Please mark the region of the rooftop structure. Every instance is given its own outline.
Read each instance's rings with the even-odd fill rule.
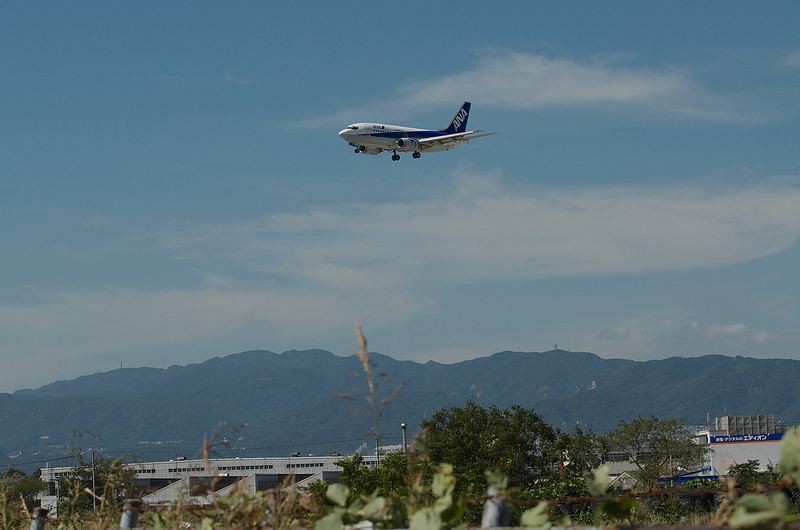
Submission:
[[[716,419],[716,431],[724,431],[726,436],[747,435],[754,435],[775,434],[782,431],[776,430],[776,426],[773,414],[763,414],[759,415],[724,416]]]
[[[207,461],[200,459],[180,459],[158,462],[135,462],[127,465],[136,472],[136,482],[145,494],[142,500],[151,505],[168,504],[177,500],[198,504],[206,504],[212,501],[207,493],[212,490],[215,495],[222,495],[234,485],[252,493],[280,487],[289,479],[299,486],[316,479],[337,482],[342,468],[334,463],[343,458],[338,454],[327,456],[300,456],[298,452],[286,457],[230,458],[217,458]],[[41,469],[41,480],[50,483],[50,496],[58,496],[58,478],[72,471],[73,467],[56,467]],[[376,465],[376,455],[363,456],[365,465]]]
[[[760,470],[764,471],[770,466],[774,466],[779,463],[781,455],[780,442],[786,429],[784,425],[776,424],[773,414],[726,416],[715,419],[715,429],[698,432],[698,439],[701,443],[710,444],[712,451],[709,457],[707,474],[715,476],[727,474],[728,469],[734,465],[746,463],[752,460],[758,460]]]

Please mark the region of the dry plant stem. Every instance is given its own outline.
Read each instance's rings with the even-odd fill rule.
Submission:
[[[379,404],[377,398],[375,384],[367,348],[367,340],[360,325],[357,321],[355,324],[357,332],[360,350],[355,352],[361,361],[365,372],[370,393],[369,401],[371,406],[375,425],[374,432],[376,438],[380,438],[379,416],[380,416]]]

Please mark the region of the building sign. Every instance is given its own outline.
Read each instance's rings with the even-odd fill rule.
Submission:
[[[710,436],[710,444],[729,444],[744,443],[767,442],[773,442],[782,440],[783,433],[776,433],[774,434],[754,434],[740,435],[718,436]]]
[[[53,518],[57,517],[57,509],[58,497],[56,496],[44,495],[40,497],[41,501],[41,507],[48,510],[48,517]]]

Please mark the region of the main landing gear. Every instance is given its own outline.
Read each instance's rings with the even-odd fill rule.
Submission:
[[[398,155],[396,151],[393,151],[392,160],[396,161],[400,160],[400,155]],[[417,151],[416,151],[412,153],[412,158],[417,159],[421,157],[421,153]]]

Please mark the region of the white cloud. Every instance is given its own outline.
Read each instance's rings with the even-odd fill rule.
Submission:
[[[495,181],[466,176],[449,195],[415,202],[362,205],[269,217],[257,223],[244,259],[258,268],[322,285],[359,286],[373,283],[401,285],[436,285],[500,279],[679,270],[725,266],[777,253],[794,245],[800,234],[800,191],[792,188],[731,190],[704,194],[691,190],[651,190],[624,188],[569,191],[540,188],[506,187]]]
[[[183,224],[142,237],[135,234],[135,249],[126,244],[115,245],[118,252],[134,252],[178,266],[188,274],[204,273],[209,280],[195,288],[148,290],[115,286],[55,293],[39,293],[26,304],[0,304],[0,326],[4,362],[43,363],[55,347],[76,359],[122,350],[155,351],[242,335],[268,337],[270,346],[304,337],[322,337],[336,330],[347,333],[358,318],[375,331],[437,311],[436,288],[491,281],[683,270],[727,266],[773,254],[794,246],[800,234],[800,190],[784,185],[719,190],[614,188],[581,190],[508,185],[498,179],[462,174],[447,192],[413,201],[310,209],[304,213],[270,215],[244,222],[217,224]],[[698,322],[664,339],[673,344],[692,337],[710,341],[747,336],[748,328],[742,323],[705,325]],[[642,334],[626,323],[599,333],[595,340],[617,340],[619,344],[642,344]],[[755,335],[752,340],[765,341],[768,335]]]
[[[760,331],[762,332],[755,333],[753,336],[754,341],[759,344],[763,344],[773,342],[777,337],[773,334],[769,332],[765,331]]]
[[[786,54],[782,59],[782,63],[787,66],[800,66],[800,50],[795,50]]]
[[[696,354],[700,353],[705,354],[731,347],[744,348],[749,341],[755,340],[755,334],[751,332],[748,326],[744,323],[728,324],[706,324],[695,319],[690,324],[677,329],[672,329],[658,335],[656,340],[669,349],[680,351],[682,355],[692,353]]]
[[[704,332],[710,339],[718,336],[739,335],[747,333],[748,329],[745,324],[739,323],[740,324],[722,325],[711,325],[704,329]],[[696,321],[692,323],[693,330],[697,325],[699,329],[699,325]]]
[[[616,326],[603,331],[592,340],[586,335],[581,347],[607,358],[623,358],[635,360],[647,360],[675,356],[690,357],[718,353],[727,355],[738,354],[756,357],[774,357],[778,351],[792,351],[797,337],[783,337],[764,331],[755,331],[753,326],[741,322],[732,324],[710,324],[706,322],[716,317],[699,314],[697,308],[692,306],[675,306],[637,315],[622,321]]]
[[[373,321],[393,320],[424,311],[428,303],[424,298],[403,296],[395,293],[383,293],[378,300],[363,299],[358,296],[364,293],[294,291],[290,293],[275,289],[231,288],[203,288],[195,290],[163,290],[147,291],[111,287],[90,292],[67,293],[54,295],[38,304],[25,307],[0,306],[0,326],[6,347],[19,338],[18,351],[36,351],[44,345],[58,340],[77,343],[87,354],[121,348],[130,349],[198,342],[256,324],[268,331],[279,329],[282,335],[296,334],[307,328],[311,334],[329,329],[351,326],[357,314],[354,309],[367,312]],[[29,345],[20,348],[25,338]]]
[[[408,104],[451,104],[454,98],[471,98],[484,104],[502,108],[531,110],[552,105],[570,105],[592,103],[639,103],[653,102],[665,97],[689,92],[691,84],[683,73],[673,70],[661,72],[640,68],[622,68],[617,65],[600,62],[580,62],[570,59],[556,59],[541,55],[514,53],[509,55],[488,57],[480,60],[473,69],[404,87]]]
[[[625,63],[632,58],[629,54],[600,54],[589,60],[550,57],[543,54],[509,53],[489,55],[477,61],[474,67],[467,70],[413,83],[400,88],[397,96],[391,98],[391,103],[355,110],[343,111],[336,116],[317,120],[318,125],[367,119],[380,120],[380,116],[396,115],[398,108],[412,111],[426,107],[452,106],[461,100],[470,100],[483,107],[532,112],[546,107],[561,106],[592,108],[612,108],[618,118],[621,110],[628,109],[639,116],[642,112],[713,121],[748,121],[765,119],[761,115],[744,109],[742,103],[731,95],[706,93],[692,78],[688,71],[672,67],[657,69]]]
[[[498,179],[464,175],[455,179],[452,189],[443,194],[414,201],[361,204],[316,209],[297,214],[275,214],[238,224],[181,226],[153,235],[160,249],[189,263],[217,258],[262,275],[265,282],[276,277],[292,285],[334,291],[398,293],[423,292],[426,288],[502,279],[523,279],[698,269],[734,265],[792,248],[800,236],[800,190],[785,185],[711,191],[622,188],[571,190],[505,185]]]
[[[88,292],[59,293],[39,296],[38,303],[22,306],[0,305],[0,334],[4,341],[0,348],[4,369],[0,377],[0,391],[14,390],[27,386],[38,386],[57,377],[72,377],[102,368],[111,369],[115,366],[96,362],[98,358],[119,355],[135,359],[134,365],[165,366],[178,362],[197,361],[199,355],[212,356],[231,352],[207,346],[224,338],[229,345],[257,339],[272,347],[284,343],[287,349],[301,346],[298,337],[318,337],[326,333],[336,336],[349,333],[356,319],[367,320],[374,329],[431,311],[432,303],[424,296],[408,296],[398,292],[390,292],[295,290],[235,286],[228,282],[218,282],[229,284],[190,290],[139,290],[115,287],[107,287]],[[31,367],[38,367],[47,374],[45,382]],[[53,362],[54,352],[56,357],[71,360],[67,363]],[[187,358],[180,355],[188,348],[195,353]],[[243,349],[254,346],[248,341]]]
[[[630,329],[621,325],[616,327],[608,328],[604,330],[597,334],[596,340],[615,341],[626,340],[630,335]]]

